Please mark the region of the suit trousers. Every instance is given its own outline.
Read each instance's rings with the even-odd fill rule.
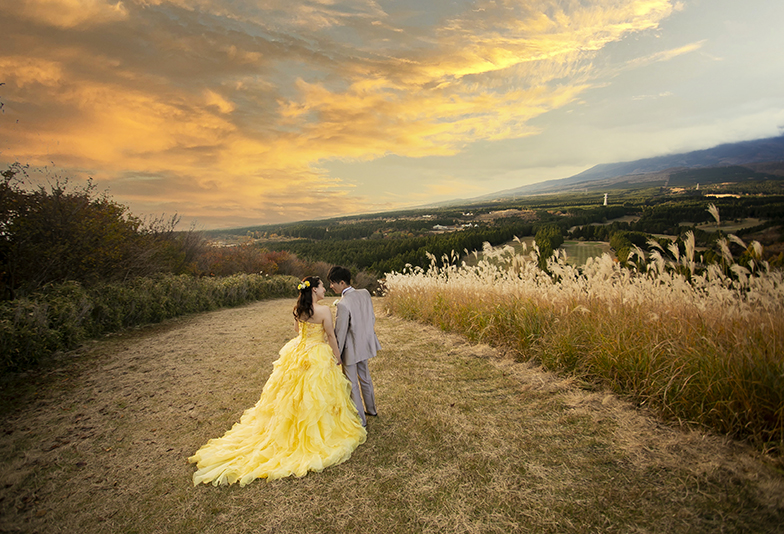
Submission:
[[[352,365],[343,365],[343,370],[345,375],[352,385],[351,398],[357,408],[362,425],[366,426],[366,419],[365,412],[373,414],[377,413],[375,403],[374,390],[368,367],[368,360],[364,360]]]

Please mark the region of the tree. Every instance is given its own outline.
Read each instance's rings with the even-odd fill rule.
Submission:
[[[88,285],[103,281],[117,281],[158,272],[183,272],[198,251],[202,239],[192,231],[176,236],[174,229],[179,219],[176,215],[170,218],[160,217],[146,222],[131,214],[127,207],[111,200],[106,194],[97,195],[91,181],[82,189],[72,190],[66,178],[30,191],[24,189],[25,167],[15,164],[2,173],[0,184],[0,286],[5,300],[28,294],[47,284],[72,280]]]
[[[546,225],[539,228],[535,235],[535,242],[539,250],[539,267],[546,271],[546,263],[556,249],[562,245],[564,241],[561,228],[554,225]]]

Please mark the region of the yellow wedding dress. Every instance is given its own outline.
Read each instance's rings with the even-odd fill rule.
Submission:
[[[210,440],[187,460],[196,464],[197,470],[193,476],[193,483],[231,484],[238,481],[241,487],[257,478],[277,479],[293,475],[301,478],[309,471],[318,471],[347,460],[358,445],[366,440],[366,430],[361,425],[356,408],[350,398],[350,384],[336,364],[321,324],[299,322],[300,334],[285,345],[280,351],[280,358],[273,363],[273,371],[263,389],[260,400],[243,414],[240,421],[220,438]]]

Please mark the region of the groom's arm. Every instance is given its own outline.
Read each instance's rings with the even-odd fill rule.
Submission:
[[[345,303],[339,302],[337,305],[336,321],[335,326],[335,333],[340,354],[342,355],[346,340],[348,331],[350,314],[349,310]]]

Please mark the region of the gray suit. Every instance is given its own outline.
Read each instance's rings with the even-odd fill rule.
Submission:
[[[345,291],[337,306],[337,312],[335,330],[337,341],[343,364],[343,369],[346,376],[352,384],[352,399],[358,410],[362,425],[366,424],[365,412],[376,414],[376,410],[373,385],[368,369],[367,360],[374,356],[381,347],[374,330],[375,317],[371,298],[369,292],[363,289],[357,290],[349,286]]]

